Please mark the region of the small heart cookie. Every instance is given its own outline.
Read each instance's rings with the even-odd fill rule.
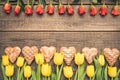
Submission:
[[[63,47],[60,49],[60,53],[64,54],[64,59],[66,64],[69,65],[71,64],[71,62],[73,59],[76,52],[76,51],[75,47],[71,47],[67,48],[68,47]]]
[[[90,48],[86,47],[82,49],[82,53],[86,54],[85,55],[85,57],[88,63],[91,64],[93,62],[93,58],[98,54],[98,50],[95,48]]]
[[[44,55],[45,60],[47,63],[50,62],[50,61],[52,58],[54,54],[55,52],[56,54],[56,48],[52,46],[48,47],[46,46],[44,46],[40,48],[40,50]]]
[[[114,49],[106,48],[104,50],[104,54],[107,61],[110,66],[114,66],[114,65],[118,58],[120,54],[119,50],[115,48]]]
[[[20,54],[21,50],[20,48],[16,46],[17,47],[9,47],[5,48],[5,53],[8,55],[9,59],[12,63],[14,63]]]
[[[28,47],[30,46],[25,46],[22,50],[22,52],[24,56],[25,59],[29,65],[31,64],[34,59],[35,53],[38,53],[38,48],[36,46]]]

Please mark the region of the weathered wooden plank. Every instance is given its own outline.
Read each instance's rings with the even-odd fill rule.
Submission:
[[[0,42],[0,53],[1,55],[4,51],[4,48],[8,46],[20,46],[21,48],[26,45],[30,45],[28,46],[34,45],[38,46],[40,49],[40,47],[45,45],[50,46],[54,46],[58,48],[58,52],[59,50],[59,48],[63,46],[75,46],[77,50],[77,51],[81,51],[82,48],[87,46],[90,47],[96,47],[100,50],[106,47],[115,48],[113,47],[120,49],[120,36],[120,32],[0,32],[0,37],[1,35]]]
[[[23,11],[19,16],[15,16],[13,12],[13,10],[11,14],[5,14],[2,8],[2,6],[0,6],[0,31],[31,31],[120,31],[120,16],[114,17],[110,14],[112,6],[108,6],[108,9],[109,11],[107,16],[103,17],[100,16],[99,13],[95,16],[94,17],[89,15],[89,5],[85,5],[86,9],[86,14],[84,16],[80,16],[77,11],[79,5],[74,5],[74,10],[75,12],[73,16],[69,16],[66,12],[65,14],[60,16],[58,13],[58,7],[59,6],[55,5],[55,14],[50,16],[46,12],[46,8],[44,15],[41,16],[36,14],[35,11],[36,6],[35,5],[33,13],[34,12],[32,16],[26,16]],[[98,10],[100,6],[97,6]]]

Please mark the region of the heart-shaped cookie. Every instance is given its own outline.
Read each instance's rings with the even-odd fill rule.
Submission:
[[[84,53],[86,59],[89,64],[91,64],[93,62],[93,58],[98,54],[98,50],[95,48],[90,48],[86,47],[82,49],[82,53]]]
[[[104,54],[107,61],[110,66],[114,66],[114,65],[118,58],[120,54],[119,50],[115,48],[114,49],[106,48],[104,50]]]
[[[54,54],[55,52],[56,54],[56,48],[52,46],[48,47],[46,46],[44,46],[40,48],[40,50],[44,55],[45,60],[47,63],[50,62],[50,61],[52,58]]]
[[[8,55],[9,59],[12,63],[14,63],[20,54],[21,50],[20,48],[16,46],[17,47],[9,47],[5,48],[5,53]]]
[[[60,49],[60,53],[64,54],[64,59],[66,64],[69,65],[71,64],[71,62],[73,59],[76,52],[76,51],[75,47],[71,47],[67,48],[68,47],[63,47]]]
[[[31,64],[34,59],[35,53],[38,53],[38,48],[36,46],[28,47],[30,46],[25,46],[22,50],[22,52],[24,56],[25,59],[29,65]]]

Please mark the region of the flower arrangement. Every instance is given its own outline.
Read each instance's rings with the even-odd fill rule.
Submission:
[[[77,53],[75,47],[61,47],[60,52],[61,53],[58,53],[55,47],[51,46],[50,47],[44,46],[40,48],[40,52],[42,53],[38,53],[38,49],[36,46],[28,47],[30,46],[26,46],[22,48],[22,50],[19,47],[9,47],[5,48],[5,54],[2,55],[2,60],[1,65],[3,77],[4,80],[15,80],[13,79],[20,80],[25,80],[23,79],[30,80],[62,80],[62,77],[64,77],[69,80],[84,80],[86,76],[90,80],[108,80],[108,78],[111,78],[111,80],[119,80],[118,76],[120,75],[120,69],[115,66],[115,64],[117,61],[120,55],[120,53],[118,49],[114,48],[115,49],[105,48],[100,55],[98,52],[97,48],[90,48],[86,47],[82,49],[82,53]],[[77,68],[76,70],[73,66],[73,62],[74,63]],[[34,67],[32,66],[34,62],[34,59],[36,64],[34,64]],[[20,55],[21,51],[22,51],[23,55],[23,56]],[[17,73],[15,75],[15,70],[17,69]],[[17,53],[17,55],[15,54],[13,53]],[[17,62],[16,63],[16,64],[13,63]],[[14,74],[15,76],[13,77]],[[52,59],[53,57],[53,61]],[[54,70],[56,71],[53,71]]]

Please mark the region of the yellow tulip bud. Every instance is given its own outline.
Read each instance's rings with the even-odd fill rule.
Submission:
[[[51,66],[48,64],[42,64],[41,71],[41,72],[43,76],[47,77],[51,75]]]
[[[18,67],[22,67],[24,63],[24,58],[22,57],[18,57],[16,64]]]
[[[94,76],[94,66],[92,65],[88,65],[86,69],[87,76],[91,78]]]
[[[29,66],[25,66],[24,69],[24,77],[28,79],[31,75],[32,73],[31,67]]]
[[[64,76],[67,78],[71,78],[73,75],[73,71],[71,66],[65,66],[63,69]]]
[[[8,55],[3,55],[2,58],[2,65],[6,66],[10,64],[9,63]]]
[[[5,68],[5,74],[7,77],[11,77],[14,73],[14,66],[12,65],[7,65]]]
[[[105,62],[104,55],[99,55],[99,56],[98,60],[101,66],[104,66],[105,64]]]
[[[75,64],[80,65],[82,65],[84,62],[84,54],[77,53],[76,55],[75,53]]]
[[[63,59],[64,55],[60,53],[55,53],[54,56],[54,63],[57,65],[61,65],[63,63]]]
[[[44,63],[44,55],[41,53],[36,53],[35,56],[35,61],[37,65],[39,61],[40,64],[42,64]]]
[[[112,78],[116,77],[117,73],[117,67],[114,67],[108,66],[108,75]]]

